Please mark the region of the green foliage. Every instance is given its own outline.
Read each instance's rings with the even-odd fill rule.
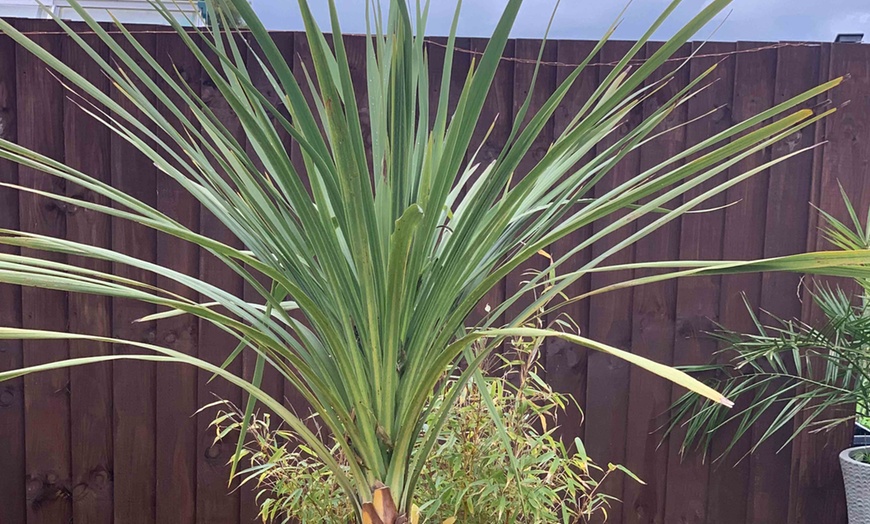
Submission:
[[[685,394],[673,407],[673,418],[668,432],[681,423],[688,427],[683,449],[695,446],[708,450],[714,433],[728,424],[735,428],[734,436],[723,457],[765,412],[775,413],[773,420],[757,440],[750,453],[784,427],[790,431],[784,446],[803,431],[826,431],[845,423],[852,424],[858,415],[870,413],[870,308],[870,280],[856,277],[853,288],[860,290],[857,294],[821,285],[812,296],[824,319],[818,326],[794,320],[773,319],[772,325],[763,324],[746,303],[756,327],[755,333],[745,334],[724,329],[715,335],[725,343],[721,353],[730,359],[727,365],[691,367],[686,371],[711,375],[709,383],[733,399],[746,398],[743,409],[729,413],[692,394]],[[827,240],[843,251],[865,250],[870,246],[870,213],[863,225],[847,195],[842,195],[852,224],[848,225],[822,211],[826,224],[824,233]]]
[[[271,415],[255,413],[250,417],[246,432],[246,441],[237,458],[241,463],[249,463],[250,467],[238,472],[237,476],[242,486],[246,488],[255,485],[260,516],[264,522],[315,524],[327,522],[352,522],[354,515],[353,502],[345,495],[333,470],[320,459],[319,455],[305,445],[296,433],[281,426],[275,429]],[[244,412],[226,402],[222,401],[214,404],[224,409],[213,422],[219,437],[239,430],[246,425]],[[335,459],[346,473],[351,474],[339,446],[333,443],[331,450]]]
[[[539,361],[541,339],[514,339],[508,357],[500,355],[493,361],[494,373],[488,379],[472,382],[465,386],[438,438],[438,443],[428,461],[419,485],[421,509],[428,522],[441,522],[451,517],[468,524],[567,523],[587,522],[594,516],[604,517],[613,498],[601,491],[601,482],[615,471],[627,471],[620,466],[612,465],[602,469],[589,459],[579,438],[567,446],[558,438],[558,417],[573,400],[570,396],[555,392],[542,380]],[[510,447],[506,450],[500,435],[492,421],[493,417],[479,387],[486,388],[486,393],[492,400],[495,415],[502,421],[510,439]],[[518,480],[512,475],[509,456],[515,457],[520,474]],[[433,401],[436,405],[446,400],[437,396]]]
[[[852,459],[866,464],[870,464],[870,451],[862,449],[854,452],[850,455]]]
[[[511,358],[501,355],[490,358],[483,368],[493,370],[486,378],[463,385],[446,423],[441,426],[436,445],[423,469],[417,492],[421,522],[440,523],[452,518],[464,524],[571,524],[587,522],[595,516],[606,518],[608,506],[616,499],[602,491],[601,482],[618,470],[640,481],[621,466],[611,464],[603,468],[590,461],[579,438],[568,447],[558,439],[558,417],[573,400],[570,396],[554,392],[542,378],[539,360],[541,339],[513,339]],[[251,467],[238,474],[242,483],[255,483],[259,494],[261,517],[266,521],[311,523],[345,522],[351,517],[353,508],[330,470],[304,445],[293,431],[280,428],[273,429],[271,417],[266,414],[253,417],[240,459],[250,461]],[[219,437],[243,427],[244,412],[220,402],[226,409],[214,422]],[[493,416],[479,389],[483,386],[510,438],[510,446],[507,450],[493,422]],[[443,393],[430,399],[430,412],[434,412],[449,400]],[[520,472],[519,483],[511,471],[509,456],[515,457]],[[445,376],[448,392],[457,383],[458,375]],[[346,463],[337,445],[332,449],[340,463]],[[430,416],[423,428],[435,427],[435,420]]]

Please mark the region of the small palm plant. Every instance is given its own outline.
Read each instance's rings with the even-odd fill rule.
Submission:
[[[439,432],[421,430],[426,419],[443,425],[455,398],[489,352],[510,337],[556,337],[622,358],[721,403],[729,403],[721,394],[679,371],[571,332],[523,327],[544,306],[558,308],[569,286],[589,272],[625,269],[602,264],[609,257],[718,194],[769,167],[775,160],[742,172],[669,210],[665,205],[831,112],[799,108],[842,81],[833,80],[739,123],[591,198],[593,189],[621,159],[655,137],[668,116],[702,87],[710,69],[611,144],[603,143],[648,96],[659,91],[672,75],[651,82],[650,75],[730,2],[713,0],[643,63],[632,69],[632,60],[681,2],[674,0],[604,80],[524,178],[514,173],[584,68],[609,37],[612,29],[535,113],[529,111],[531,97],[521,107],[506,145],[492,162],[481,166],[469,148],[482,108],[523,0],[509,0],[488,44],[459,91],[455,110],[449,105],[458,6],[446,50],[440,96],[431,106],[425,38],[428,3],[391,0],[385,17],[380,2],[369,2],[366,74],[370,124],[361,121],[335,1],[328,0],[332,41],[321,32],[306,0],[298,0],[314,67],[304,72],[314,100],[311,106],[290,67],[246,0],[210,1],[210,27],[186,31],[159,0],[153,5],[175,29],[237,117],[248,146],[242,146],[175,70],[164,70],[123,25],[117,23],[123,45],[73,0],[72,6],[114,56],[107,61],[61,19],[56,22],[110,78],[124,103],[108,95],[5,21],[0,28],[81,95],[86,109],[182,186],[237,237],[244,249],[198,233],[145,203],[67,165],[7,141],[0,142],[0,156],[95,192],[112,202],[112,207],[69,196],[19,188],[121,219],[126,219],[199,246],[241,276],[261,299],[252,303],[195,277],[104,248],[18,231],[2,231],[0,243],[27,248],[26,255],[0,254],[0,282],[137,300],[164,308],[143,321],[191,314],[233,335],[240,342],[232,358],[249,351],[256,355],[255,373],[249,382],[219,366],[154,344],[80,334],[4,328],[2,338],[91,340],[142,349],[142,355],[121,354],[68,360],[1,373],[0,380],[63,366],[124,359],[189,363],[239,386],[248,394],[247,417],[258,403],[280,417],[333,472],[361,522],[391,524],[408,521],[419,476]],[[595,291],[599,292],[651,281],[712,272],[776,270],[822,273],[861,272],[870,255],[860,252],[804,255],[757,262],[663,262],[644,265],[664,272]],[[475,325],[466,325],[469,314],[497,282],[558,240],[606,216],[614,219],[533,278]],[[346,472],[326,445],[300,419],[258,387],[266,365],[276,369],[309,402],[347,460]],[[203,304],[137,280],[40,257],[34,253],[57,253],[107,261],[155,274],[206,298]],[[583,266],[554,274],[571,256],[636,223],[638,229]],[[448,398],[433,415],[428,398],[440,387],[444,367],[468,361]],[[258,67],[282,103],[276,104],[254,87],[247,67]],[[304,169],[294,164],[280,136],[287,133],[298,145]],[[260,50],[253,64],[244,62],[245,42],[253,39]],[[512,305],[527,305],[501,325],[495,324]],[[237,12],[242,24],[220,22],[223,12]],[[365,146],[364,131],[371,131],[371,148]]]
[[[715,432],[726,425],[736,428],[729,444],[718,458],[724,457],[763,415],[771,414],[772,421],[748,452],[752,452],[780,431],[789,431],[780,450],[804,431],[818,432],[830,430],[845,423],[853,423],[860,416],[870,414],[870,283],[867,278],[855,278],[851,285],[857,293],[822,284],[813,294],[813,299],[823,318],[816,326],[799,320],[772,318],[772,322],[763,323],[747,303],[747,308],[754,322],[755,332],[746,334],[723,329],[714,335],[725,343],[720,353],[728,357],[727,364],[684,368],[689,372],[713,374],[710,383],[732,398],[744,397],[747,401],[744,407],[734,412],[727,412],[692,394],[686,394],[674,404],[669,432],[679,425],[687,426],[683,448],[709,449]],[[831,244],[845,251],[858,251],[870,248],[870,213],[863,225],[850,200],[842,193],[851,224],[844,223],[827,213],[820,212],[827,225],[822,233]]]

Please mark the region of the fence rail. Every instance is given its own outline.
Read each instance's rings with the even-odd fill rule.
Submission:
[[[226,465],[234,444],[213,441],[208,414],[192,418],[194,411],[217,396],[238,401],[241,394],[190,367],[118,363],[34,375],[0,385],[0,524],[67,523],[254,523],[255,497],[247,488],[228,492]],[[717,81],[671,116],[665,125],[677,129],[627,157],[596,190],[603,191],[731,124],[831,77],[849,72],[851,79],[831,95],[833,104],[852,103],[818,125],[742,162],[730,175],[814,142],[826,141],[825,146],[785,162],[720,196],[711,206],[731,205],[709,213],[687,215],[613,258],[613,263],[661,259],[759,258],[824,248],[812,204],[845,219],[838,183],[866,209],[870,195],[870,46],[843,44],[774,44],[742,42],[709,44],[660,92],[651,97],[630,116],[627,126],[650,113],[692,77],[719,61]],[[693,453],[681,458],[678,438],[660,443],[660,416],[679,392],[671,385],[611,357],[551,341],[546,345],[546,374],[553,385],[576,396],[586,413],[583,425],[577,412],[562,419],[565,435],[583,437],[594,460],[624,463],[646,481],[646,485],[614,480],[606,489],[625,501],[611,510],[612,523],[775,524],[846,524],[837,453],[850,442],[846,431],[802,437],[778,454],[776,439],[742,462],[712,463]],[[783,317],[813,317],[796,275],[739,275],[668,282],[596,296],[567,310],[588,335],[669,364],[706,363],[717,345],[703,334],[718,322],[732,329],[752,328],[742,300]],[[191,227],[232,243],[218,221],[123,142],[84,114],[35,58],[0,36],[0,135],[59,159],[131,193]],[[180,317],[143,325],[129,322],[152,311],[149,305],[0,285],[0,325],[73,330],[153,341],[220,363],[233,347],[226,335],[208,325]],[[239,294],[252,294],[238,277],[192,247],[119,220],[0,187],[0,227],[50,234],[101,245],[214,281]],[[483,113],[487,125],[496,122],[479,158],[492,159],[507,139],[514,115],[528,92],[539,41],[512,40]],[[143,26],[138,39],[163,64],[176,66],[219,117],[231,123],[232,114],[178,37]],[[611,41],[584,72],[530,154],[541,153],[630,44]],[[0,370],[36,364],[50,359],[127,351],[93,344],[0,341]],[[595,45],[591,41],[549,41],[532,105],[538,105],[568,73]],[[46,21],[18,20],[15,25],[108,91],[114,90],[78,47]],[[82,190],[2,161],[0,181],[95,198]],[[310,60],[303,34],[274,33],[275,40],[302,80],[301,62]],[[485,40],[460,38],[455,68],[457,87]],[[354,78],[363,79],[365,54],[362,37],[347,37]],[[430,69],[439,76],[444,53],[443,39],[429,42]],[[551,246],[554,257],[564,253],[592,232],[589,228]],[[488,296],[493,303],[515,289],[523,277],[517,272]],[[300,398],[273,376],[263,387],[293,403]],[[597,274],[569,291],[604,285],[616,277]],[[746,451],[765,428],[763,420],[737,449]],[[251,374],[253,363],[246,359],[235,364],[234,372]],[[576,266],[609,246],[596,244],[594,252],[577,254]],[[275,97],[263,75],[253,77],[268,97]],[[721,435],[714,446],[721,451],[729,436]],[[699,44],[690,44],[680,51],[687,57]]]

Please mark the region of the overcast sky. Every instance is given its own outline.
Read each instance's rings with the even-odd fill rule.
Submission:
[[[831,41],[837,33],[857,32],[866,33],[865,42],[870,40],[870,0],[733,0],[730,15],[715,35],[716,40],[751,40],[774,41],[784,40]],[[624,4],[624,0],[562,0],[552,34],[554,38],[579,39],[597,39],[616,17]],[[487,36],[494,26],[507,0],[464,0],[459,30],[461,36]],[[296,30],[301,28],[296,0],[253,0],[253,5],[271,30]],[[634,0],[615,38],[636,39],[660,11],[668,4],[670,0]],[[526,0],[518,19],[514,33],[516,37],[542,37],[555,0]],[[364,33],[364,0],[336,0],[342,17],[343,30],[348,33]],[[455,5],[455,0],[433,0],[428,32],[434,35],[447,34]],[[685,0],[669,25],[661,30],[658,37],[664,38],[703,7],[705,0]],[[326,23],[326,0],[309,0],[322,22]],[[707,29],[698,36],[706,38],[712,29]]]

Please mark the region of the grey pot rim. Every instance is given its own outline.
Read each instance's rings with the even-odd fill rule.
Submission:
[[[870,469],[870,464],[856,460],[852,458],[852,454],[859,451],[865,451],[870,452],[870,446],[856,446],[858,447],[853,447],[843,450],[839,455],[840,461],[852,464],[858,465],[861,467]]]

